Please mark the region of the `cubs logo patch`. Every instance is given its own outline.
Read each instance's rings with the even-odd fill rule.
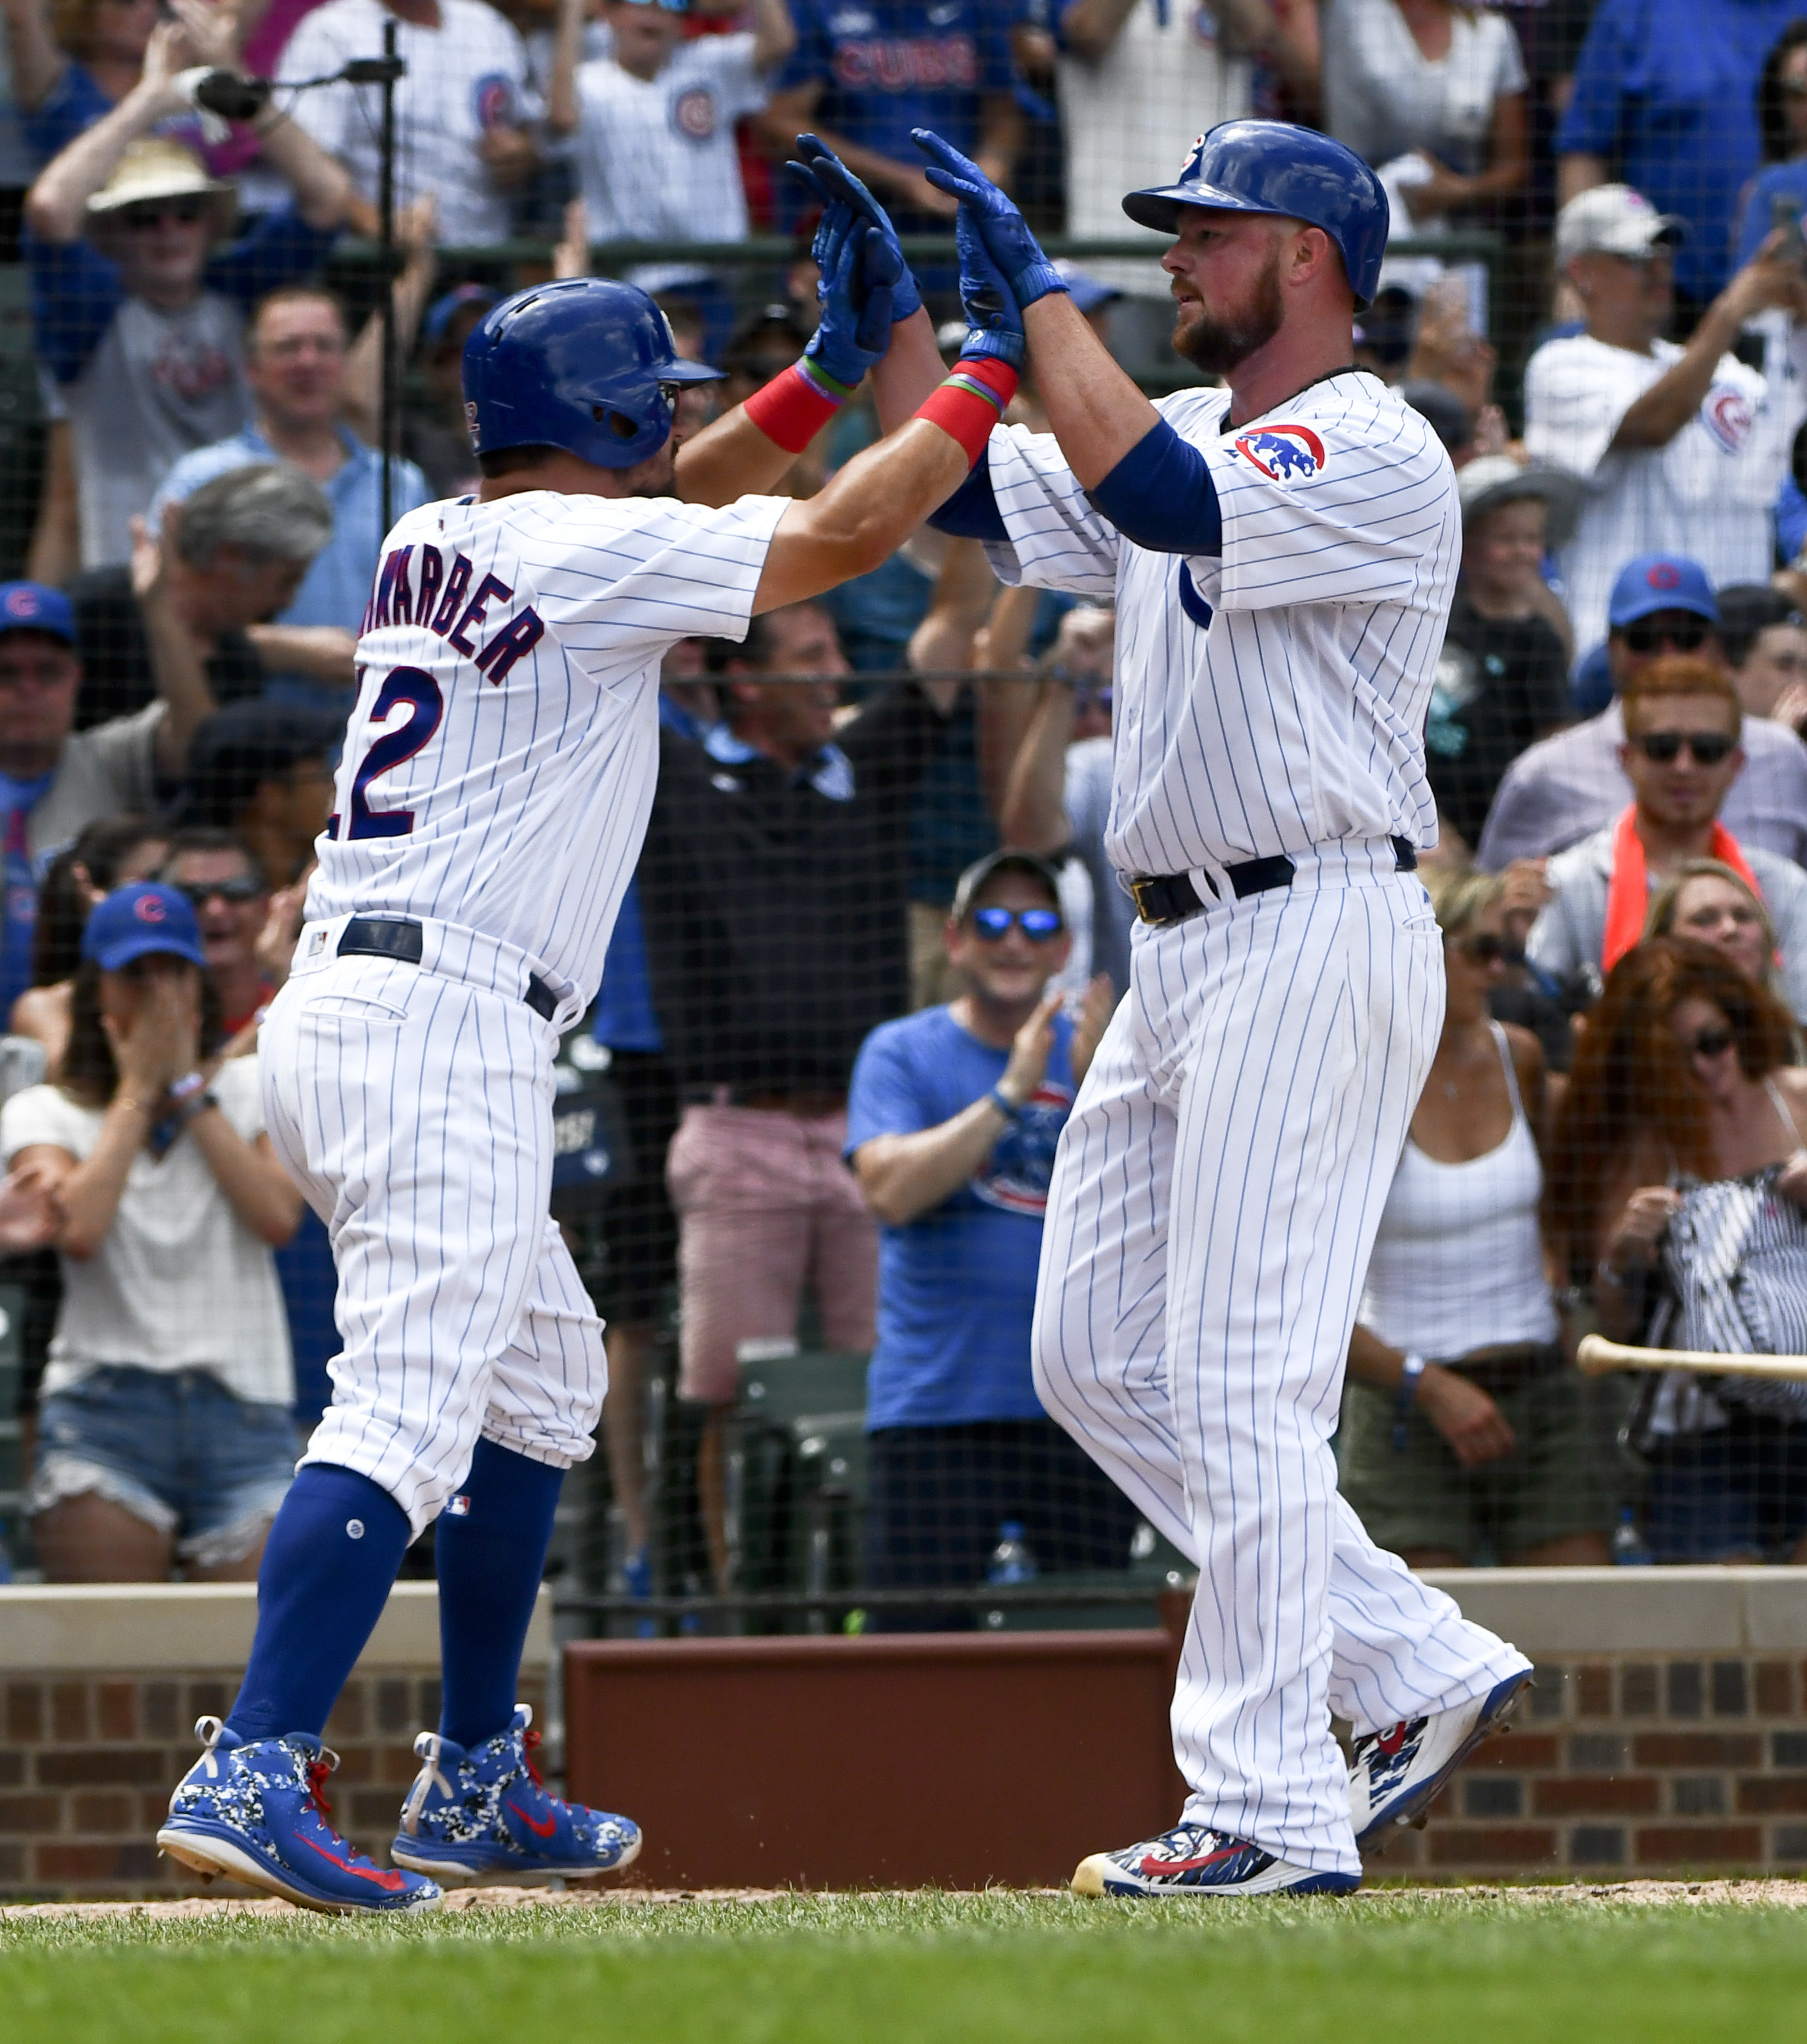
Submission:
[[[137,919],[148,924],[156,924],[166,920],[167,910],[162,899],[152,894],[140,897],[134,905],[133,912]]]
[[[718,124],[716,105],[712,92],[699,86],[681,94],[673,102],[671,121],[677,132],[693,141],[705,142],[712,139],[716,132]]]
[[[1275,482],[1288,482],[1309,479],[1323,471],[1326,459],[1323,442],[1312,429],[1301,425],[1282,424],[1241,435],[1233,442],[1234,451]]]
[[[490,73],[480,77],[473,86],[473,102],[479,130],[486,134],[497,129],[518,125],[514,82],[505,74]]]
[[[1712,437],[1727,453],[1735,453],[1740,450],[1750,432],[1754,417],[1753,409],[1746,394],[1737,388],[1717,386],[1710,389],[1701,408],[1701,418]]]
[[[8,616],[17,618],[34,617],[40,614],[40,603],[36,591],[29,587],[19,586],[10,590],[5,600],[5,610]]]

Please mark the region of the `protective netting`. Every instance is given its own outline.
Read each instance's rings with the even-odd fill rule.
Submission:
[[[1354,358],[1427,417],[1459,473],[1464,563],[1423,732],[1441,843],[1421,864],[1444,920],[1452,1005],[1364,1296],[1338,1443],[1345,1490],[1379,1539],[1425,1562],[1788,1558],[1807,1528],[1807,1471],[1790,1399],[1698,1377],[1581,1376],[1579,1336],[1676,1347],[1686,1327],[1788,1328],[1797,1270],[1751,1222],[1779,1310],[1736,1311],[1744,1250],[1714,1237],[1719,1311],[1702,1314],[1656,1245],[1697,1187],[1739,1183],[1738,1212],[1793,1214],[1797,1021],[1807,1016],[1807,632],[1800,622],[1807,0],[1456,5],[1441,0],[565,0],[175,2],[6,0],[0,154],[0,717],[9,1091],[58,1074],[87,909],[109,887],[162,873],[196,902],[228,1042],[245,1050],[274,978],[356,676],[353,648],[387,520],[475,484],[458,369],[465,338],[502,293],[554,275],[623,276],[655,294],[683,353],[728,372],[679,407],[690,434],[796,359],[816,323],[811,195],[782,169],[800,130],[837,147],[892,213],[936,321],[958,318],[950,204],[923,180],[911,129],[932,126],[1012,190],[1118,363],[1157,398],[1205,379],[1172,349],[1165,237],[1130,223],[1122,194],[1172,181],[1201,132],[1249,116],[1325,127],[1379,173],[1392,229]],[[659,801],[599,999],[562,1051],[554,1204],[612,1332],[606,1447],[570,1484],[554,1564],[576,1610],[608,1627],[1122,1620],[1189,1568],[1041,1412],[1029,1372],[1029,1313],[1053,1146],[1107,1010],[1128,993],[1133,909],[1104,855],[1115,706],[1108,609],[999,587],[976,546],[924,534],[877,571],[728,644],[686,640],[666,660]],[[0,1268],[0,1513],[15,1566],[36,1566],[25,1508],[36,1397],[66,1289],[47,1248]],[[325,1231],[310,1216],[278,1258],[299,1424],[318,1415],[337,1342]],[[1604,1012],[1621,1059],[1580,1055],[1612,966],[1649,930],[1707,942],[1781,1004],[1750,1010],[1687,955],[1644,966]],[[780,489],[807,497],[879,433],[861,394],[802,454]],[[1011,1042],[1043,978],[1065,997],[1039,1066]],[[951,917],[961,874],[1002,846],[1053,863],[1004,866]],[[980,1147],[970,1116],[997,1085],[1010,1112]],[[1042,425],[1034,363],[1012,417]]]

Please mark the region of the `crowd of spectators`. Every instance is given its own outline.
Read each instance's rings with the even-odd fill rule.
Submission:
[[[1356,352],[1429,419],[1458,474],[1464,551],[1424,740],[1441,839],[1423,863],[1444,936],[1450,1000],[1435,1066],[1398,1170],[1352,1350],[1342,1442],[1348,1493],[1377,1533],[1418,1562],[1585,1562],[1630,1546],[1665,1559],[1784,1555],[1807,1533],[1807,1419],[1740,1382],[1627,1401],[1573,1369],[1580,1331],[1775,1347],[1797,1270],[1785,1241],[1734,1312],[1703,1295],[1686,1246],[1728,1239],[1757,1186],[1767,1242],[1807,1200],[1797,1071],[1807,1009],[1807,0],[1,0],[0,250],[21,280],[43,454],[1,509],[0,793],[6,832],[0,1017],[10,1028],[0,1231],[44,1381],[29,1508],[41,1565],[68,1576],[249,1568],[289,1424],[319,1411],[334,1343],[324,1228],[279,1192],[255,1115],[258,1013],[282,978],[356,678],[355,640],[389,515],[472,485],[458,363],[466,335],[517,282],[611,266],[658,294],[682,352],[729,372],[681,402],[683,433],[796,359],[814,327],[810,195],[782,167],[805,129],[838,149],[911,234],[949,234],[953,203],[926,182],[909,130],[933,125],[1081,248],[1063,274],[1119,359],[1157,389],[1195,375],[1170,354],[1161,240],[1121,214],[1124,190],[1164,181],[1200,129],[1251,114],[1321,125],[1375,166],[1393,205],[1393,247]],[[597,1001],[560,1065],[572,1136],[554,1197],[608,1322],[615,1585],[652,1586],[648,1388],[672,1329],[677,1397],[698,1414],[699,1581],[734,1588],[738,1536],[732,1420],[742,1363],[797,1343],[871,1355],[869,1580],[896,1591],[973,1582],[1008,1524],[1047,1568],[1122,1567],[1136,1523],[1036,1406],[1026,1335],[1049,1164],[1075,1087],[1133,965],[1133,908],[1107,861],[1115,619],[1111,606],[1000,590],[978,544],[929,534],[827,599],[759,619],[744,647],[684,643],[665,663],[658,797]],[[396,47],[393,327],[406,383],[386,458],[384,341],[368,248],[382,194],[380,87],[343,71]],[[808,495],[878,430],[854,402],[779,485]],[[201,104],[208,70],[274,83],[231,120]],[[938,316],[953,312],[951,252],[915,266]],[[218,1438],[213,1463],[178,1452],[188,1427]]]

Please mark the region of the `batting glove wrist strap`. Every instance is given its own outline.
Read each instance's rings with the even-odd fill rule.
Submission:
[[[915,415],[940,427],[964,449],[969,466],[976,463],[985,450],[991,433],[1015,393],[1018,380],[1015,367],[991,355],[963,353],[958,367],[931,394]]]
[[[833,417],[852,393],[806,355],[746,398],[742,407],[746,417],[765,436],[785,451],[800,455],[820,429]]]

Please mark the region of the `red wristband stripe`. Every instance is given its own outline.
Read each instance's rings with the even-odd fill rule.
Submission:
[[[938,425],[961,446],[970,466],[976,463],[1017,386],[1016,371],[992,357],[963,362],[926,401],[915,415]]]
[[[800,363],[788,367],[744,401],[743,409],[749,420],[780,448],[793,454],[801,454],[817,433],[837,413],[844,400],[832,396],[804,374]]]

